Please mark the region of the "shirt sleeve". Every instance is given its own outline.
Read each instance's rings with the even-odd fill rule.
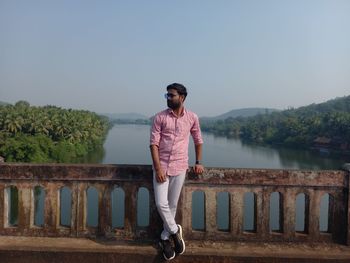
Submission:
[[[200,126],[198,116],[194,114],[194,122],[192,126],[190,131],[194,141],[194,145],[203,144],[203,140],[202,138]]]
[[[159,115],[158,114],[154,117],[152,127],[151,126],[150,138],[150,145],[155,145],[159,147],[159,145],[161,134],[161,119]]]

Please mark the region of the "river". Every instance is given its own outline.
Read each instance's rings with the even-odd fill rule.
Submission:
[[[205,166],[210,167],[260,168],[285,169],[339,169],[346,161],[346,157],[332,156],[304,150],[299,150],[280,147],[276,148],[258,145],[242,143],[242,140],[223,137],[217,137],[211,134],[203,133],[203,162]],[[150,127],[146,125],[115,125],[109,132],[104,145],[104,156],[99,156],[101,162],[107,164],[152,164],[149,148],[149,137]],[[190,139],[189,154],[189,163],[193,165],[195,158],[193,142]]]

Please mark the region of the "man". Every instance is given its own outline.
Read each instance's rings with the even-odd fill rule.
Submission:
[[[184,102],[187,95],[187,90],[182,84],[174,83],[167,87],[166,97],[168,109],[156,114],[153,121],[150,138],[150,146],[153,163],[153,182],[156,206],[163,222],[163,230],[161,237],[160,245],[163,251],[163,255],[166,260],[170,260],[174,258],[176,254],[183,254],[185,250],[185,244],[182,232],[182,227],[175,222],[175,218],[177,205],[188,167],[188,154],[189,136],[191,133],[195,145],[196,161],[194,169],[195,173],[200,174],[205,170],[201,163],[202,157],[202,139],[198,116],[184,107]],[[170,238],[173,239],[174,247],[172,246]]]

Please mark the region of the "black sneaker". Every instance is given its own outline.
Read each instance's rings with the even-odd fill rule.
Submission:
[[[183,234],[181,225],[178,224],[178,229],[177,233],[171,235],[172,239],[173,239],[175,248],[175,252],[178,254],[183,254],[185,251],[185,243],[183,238]]]
[[[165,260],[170,260],[174,258],[175,256],[175,252],[172,246],[171,245],[170,240],[161,240],[159,244],[162,249],[163,253],[163,258],[164,256]]]

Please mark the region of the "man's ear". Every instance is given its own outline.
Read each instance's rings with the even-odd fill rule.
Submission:
[[[181,101],[184,102],[185,100],[185,96],[184,95],[180,95]]]

